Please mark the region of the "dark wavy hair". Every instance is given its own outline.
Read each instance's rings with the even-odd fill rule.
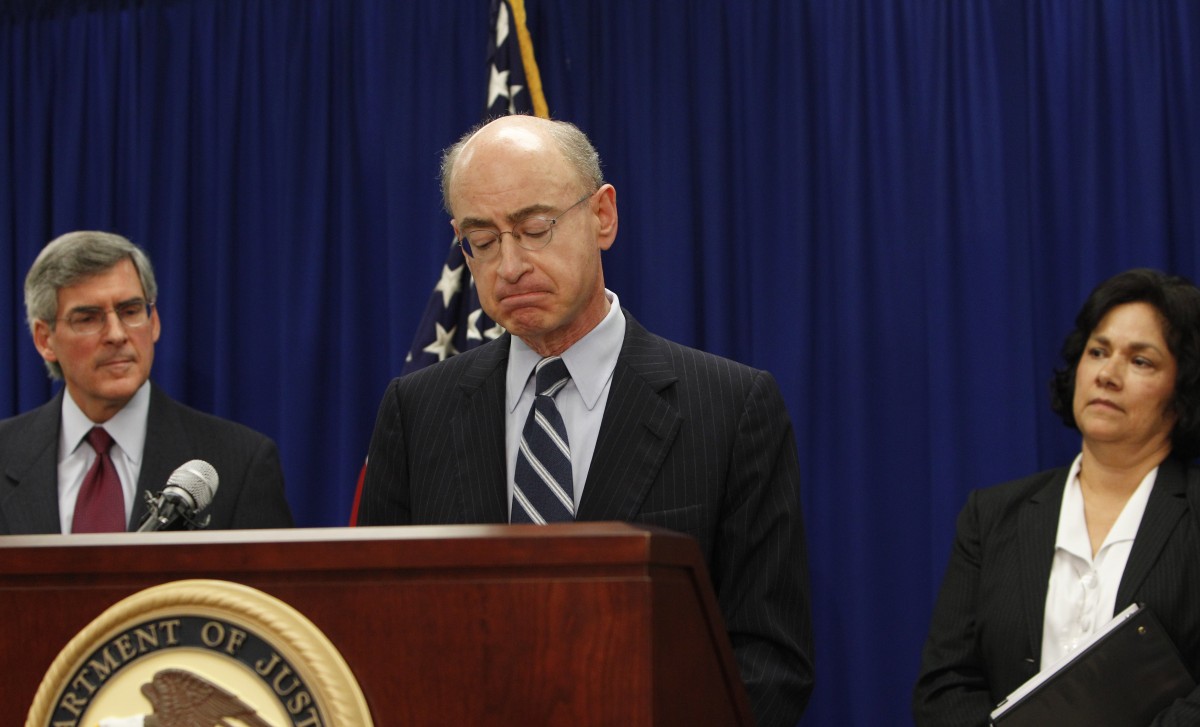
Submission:
[[[1126,271],[1103,281],[1091,293],[1076,316],[1074,329],[1065,340],[1061,352],[1063,367],[1055,370],[1051,383],[1051,406],[1068,428],[1079,429],[1072,413],[1077,367],[1092,332],[1109,311],[1120,305],[1137,302],[1147,303],[1158,311],[1167,345],[1177,364],[1177,374],[1172,405],[1178,417],[1171,434],[1171,455],[1184,460],[1191,460],[1200,454],[1200,289],[1185,278],[1143,268]]]

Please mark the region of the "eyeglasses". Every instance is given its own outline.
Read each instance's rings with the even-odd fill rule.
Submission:
[[[510,234],[517,245],[526,250],[535,251],[543,249],[551,242],[556,224],[561,218],[590,198],[595,193],[589,193],[562,212],[555,218],[548,218],[539,216],[527,218],[517,223],[511,231],[501,231],[486,229],[471,229],[458,241],[465,254],[480,262],[486,262],[498,257],[501,238],[503,234]]]
[[[74,309],[64,318],[58,319],[66,322],[73,332],[82,335],[90,335],[98,333],[105,327],[110,312],[116,313],[118,319],[125,328],[138,328],[145,325],[150,320],[150,314],[154,304],[141,299],[133,299],[119,304],[108,310],[97,307],[82,307]]]

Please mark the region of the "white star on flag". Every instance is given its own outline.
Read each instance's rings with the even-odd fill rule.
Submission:
[[[453,340],[457,327],[452,325],[448,330],[443,327],[441,323],[437,323],[435,340],[422,349],[424,352],[432,354],[438,357],[438,361],[441,361],[460,352],[455,348]]]
[[[462,276],[462,266],[452,268],[448,265],[444,265],[442,271],[441,278],[435,286],[434,290],[442,294],[443,302],[443,307],[449,307],[452,297],[461,290]]]
[[[501,97],[512,100],[508,83],[509,70],[499,71],[494,64],[491,68],[491,73],[489,82],[488,105],[490,107],[495,103],[496,99]]]

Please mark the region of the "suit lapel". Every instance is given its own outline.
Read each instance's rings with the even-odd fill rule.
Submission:
[[[464,523],[503,523],[508,521],[505,440],[505,375],[511,337],[506,334],[493,344],[481,347],[478,355],[461,377],[458,384],[459,403],[451,423],[454,438],[453,449],[448,455],[457,459],[461,477]]]
[[[1041,653],[1042,627],[1045,603],[1067,470],[1055,470],[1048,482],[1022,507],[1019,518],[1021,589],[1021,602],[1029,627],[1030,649],[1035,658]],[[1187,509],[1185,467],[1177,461],[1169,457],[1161,465],[1118,589],[1115,607],[1119,609],[1132,602],[1138,589],[1153,566]]]
[[[189,459],[188,436],[178,416],[176,403],[151,381],[151,393],[145,441],[137,489],[131,515],[130,528],[136,528],[148,511],[145,494],[161,491],[176,468]]]
[[[681,415],[664,394],[678,379],[660,340],[651,335],[624,310],[626,318],[625,340],[614,373],[597,442],[577,515],[577,520],[633,520],[651,484],[658,474],[681,426]]]
[[[0,505],[11,534],[60,533],[57,476],[57,453],[60,425],[63,389],[57,396],[36,410],[26,436],[22,438],[25,445],[4,467],[4,474],[12,487],[6,487],[5,499]]]
[[[1158,474],[1135,538],[1118,590],[1115,607],[1119,609],[1133,602],[1134,596],[1159,556],[1187,509],[1186,490],[1186,473],[1184,465],[1173,458],[1169,457],[1160,464]]]
[[[1042,642],[1045,603],[1055,547],[1056,536],[1067,469],[1059,469],[1052,472],[1047,483],[1036,492],[1026,503],[1022,504],[1018,522],[1018,534],[1020,542],[1020,570],[1021,604],[1029,630],[1028,634],[1030,654],[1036,659],[1040,658]]]

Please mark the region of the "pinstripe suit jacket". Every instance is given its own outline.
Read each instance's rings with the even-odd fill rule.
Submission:
[[[924,649],[921,672],[915,691],[913,707],[916,724],[922,727],[940,725],[959,727],[987,724],[989,713],[1000,700],[1039,670],[1043,617],[1062,497],[1069,468],[1061,468],[972,493],[958,519],[956,540]],[[1174,641],[1193,676],[1200,680],[1200,470],[1170,457],[1162,463],[1118,589],[1115,607],[1118,612],[1135,601],[1148,605]],[[1200,725],[1200,694],[1199,690],[1158,716],[1155,725]]]
[[[176,468],[191,459],[201,459],[213,465],[221,479],[209,509],[211,529],[291,527],[293,521],[284,493],[283,475],[274,441],[246,427],[178,404],[152,383],[145,446],[130,526],[137,527],[147,510],[144,493],[161,491]],[[61,532],[57,485],[57,457],[63,390],[48,403],[0,423],[0,534],[57,533]]]
[[[685,347],[650,334],[626,312],[627,325],[594,454],[577,515],[578,520],[635,522],[666,527],[696,537],[706,561],[756,717],[761,725],[792,725],[800,717],[812,688],[811,635],[806,548],[798,500],[799,474],[792,428],[778,387],[770,374]],[[507,523],[505,429],[505,375],[511,338],[507,336],[391,382],[382,401],[370,449],[359,512],[358,524]]]

